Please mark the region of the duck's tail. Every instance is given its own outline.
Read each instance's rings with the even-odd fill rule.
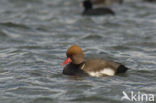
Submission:
[[[128,68],[121,64],[117,69],[116,74],[123,73],[124,73],[130,68]]]

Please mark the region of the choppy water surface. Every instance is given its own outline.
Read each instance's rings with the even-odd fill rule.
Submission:
[[[80,15],[83,9],[79,5],[81,0],[0,0],[0,103],[81,103],[79,102],[88,103],[122,103],[121,98],[123,96],[122,91],[124,91],[129,94],[133,91],[136,93],[140,92],[150,94],[156,94],[156,19],[156,4],[146,3],[139,0],[126,0],[123,5],[112,5],[111,8],[116,12],[116,16],[86,17]],[[99,57],[121,62],[131,68],[127,74],[110,77],[95,78],[93,77],[74,77],[66,76],[62,74],[63,67],[60,65],[65,58],[65,51],[71,44],[79,44],[83,49],[86,55],[92,57]]]

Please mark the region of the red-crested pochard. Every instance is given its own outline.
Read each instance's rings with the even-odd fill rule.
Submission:
[[[70,75],[78,75],[87,74],[91,76],[99,77],[104,76],[111,76],[121,73],[125,73],[128,69],[128,68],[121,64],[116,62],[104,60],[105,59],[86,59],[84,58],[84,54],[81,48],[79,47],[81,46],[75,45],[71,45],[73,46],[69,47],[66,53],[67,59],[61,64],[63,65],[68,64],[64,67],[63,74]]]
[[[98,8],[93,8],[93,5],[91,1],[89,0],[85,0],[81,3],[83,3],[84,10],[82,14],[82,15],[93,16],[107,15],[110,14],[111,15],[115,15],[114,11],[113,11],[109,8],[104,7]]]

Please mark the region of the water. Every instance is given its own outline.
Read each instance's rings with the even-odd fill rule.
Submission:
[[[156,4],[146,3],[139,0],[126,0],[123,5],[112,5],[111,8],[116,12],[116,16],[86,17],[80,15],[83,9],[79,5],[81,0],[1,0],[0,3],[0,74],[0,103],[81,103],[122,103],[121,98],[123,96],[122,91],[126,91],[129,95],[131,91],[156,95],[156,67]],[[62,74],[63,67],[60,64],[64,61],[66,49],[72,44],[79,44],[83,49],[86,55],[90,57],[99,57],[121,62],[130,68],[127,74],[110,77],[103,77],[99,78],[91,77],[71,77]]]

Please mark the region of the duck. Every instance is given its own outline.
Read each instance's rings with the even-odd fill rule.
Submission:
[[[110,14],[111,15],[115,15],[114,11],[109,8],[103,7],[93,8],[93,3],[89,0],[85,0],[82,2],[84,9],[84,10],[82,14],[82,15],[93,16],[106,15]]]
[[[122,4],[124,0],[92,0],[92,3],[95,5],[108,5],[116,3]]]
[[[107,60],[101,59],[86,59],[84,56],[84,55],[83,51],[79,45],[74,45],[70,46],[67,50],[66,53],[67,58],[66,59],[62,64],[62,66],[66,65],[65,66],[63,70],[63,74],[68,75],[77,76],[86,75],[95,77],[112,76],[122,73],[125,73],[129,68],[120,63]]]

